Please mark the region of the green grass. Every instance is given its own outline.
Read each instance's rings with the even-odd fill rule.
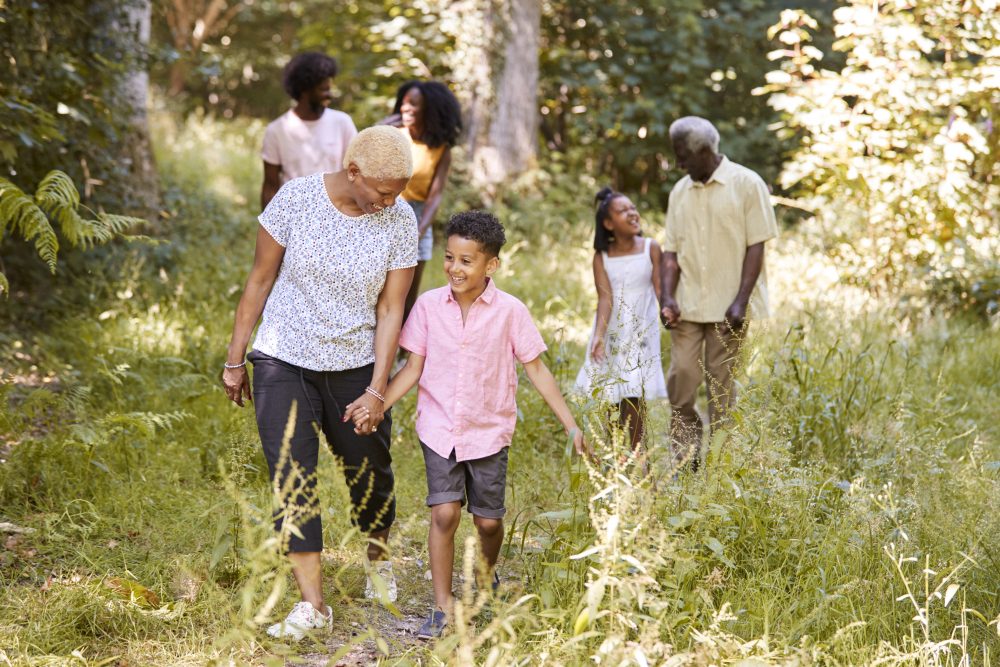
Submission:
[[[258,627],[271,594],[277,616],[294,601],[287,569],[270,549],[269,490],[251,413],[228,404],[216,383],[237,298],[252,256],[260,126],[194,120],[177,128],[161,118],[158,129],[170,244],[138,249],[120,248],[104,264],[64,285],[64,316],[33,329],[18,312],[2,331],[0,519],[33,531],[0,535],[0,664],[282,664],[298,655],[307,664],[323,664],[344,644],[355,660],[382,658],[386,664],[736,664],[825,664],[978,665],[996,663],[1000,609],[1000,335],[982,324],[928,313],[904,316],[832,281],[833,269],[792,232],[775,243],[769,262],[777,316],[756,326],[734,427],[711,442],[705,472],[674,477],[665,443],[668,408],[651,405],[651,476],[620,460],[621,434],[602,435],[597,406],[577,400],[603,462],[590,468],[570,458],[558,424],[523,377],[518,399],[522,415],[510,457],[508,533],[501,566],[508,583],[502,600],[484,604],[467,590],[457,631],[434,646],[414,642],[398,630],[430,605],[422,461],[412,428],[413,395],[393,412],[399,514],[392,543],[402,590],[402,622],[362,601],[362,540],[347,523],[346,494],[331,456],[322,457],[319,489],[325,500],[325,585],[336,614],[335,638],[297,648],[266,641]],[[590,180],[541,176],[498,210],[510,233],[497,282],[529,305],[549,345],[546,361],[567,388],[578,368],[595,308],[589,266]],[[432,262],[424,287],[444,283]],[[659,212],[647,213],[648,232],[658,235]],[[472,195],[455,187],[452,208]],[[473,534],[466,519],[458,537],[461,545]]]

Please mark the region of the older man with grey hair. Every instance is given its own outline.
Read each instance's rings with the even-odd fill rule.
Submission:
[[[718,152],[719,134],[713,124],[704,118],[690,116],[677,119],[668,129],[679,168],[688,172],[670,192],[661,265],[662,320],[671,333],[672,344],[667,386],[672,409],[671,436],[677,457],[698,468],[704,423],[695,405],[703,374],[707,382],[709,426],[713,430],[722,423],[735,401],[733,372],[747,329],[748,309],[756,318],[768,315],[764,243],[777,235],[777,226],[766,184],[755,172],[733,162]]]

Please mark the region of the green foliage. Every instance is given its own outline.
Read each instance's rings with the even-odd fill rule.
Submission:
[[[123,53],[115,32],[121,32],[123,3],[71,0],[67,2],[5,2],[0,7],[0,172],[34,183],[56,166],[66,172],[77,182],[98,181],[114,185],[116,178],[127,172],[115,147],[127,118],[115,110],[122,108],[117,85],[129,64],[143,54]],[[98,200],[103,203],[116,203],[115,196]]]
[[[546,4],[541,55],[541,130],[550,149],[570,152],[579,167],[628,192],[653,193],[662,205],[675,179],[669,172],[672,153],[667,129],[672,121],[684,115],[700,115],[713,120],[722,135],[722,148],[730,157],[759,171],[769,181],[777,173],[784,148],[766,128],[776,118],[761,100],[751,97],[750,90],[761,83],[766,69],[764,30],[781,3],[759,1],[735,3],[659,0],[639,3],[595,1]]]
[[[895,294],[923,295],[936,292],[953,305],[994,317],[1000,310],[998,222],[996,202],[1000,200],[1000,132],[995,126],[1000,97],[996,59],[990,56],[1000,45],[1000,19],[992,2],[948,1],[926,5],[858,0],[835,11],[837,41],[833,48],[846,54],[846,63],[840,71],[820,70],[815,63],[823,55],[807,43],[814,23],[802,12],[785,11],[772,32],[783,45],[772,57],[783,59],[781,69],[767,74],[771,105],[785,114],[784,134],[800,138],[801,145],[783,172],[783,185],[796,188],[816,216],[830,252],[842,262],[847,276],[858,283]]]
[[[47,265],[51,273],[55,273],[59,245],[57,236],[49,218],[58,223],[60,231],[71,247],[85,248],[107,243],[123,234],[128,228],[145,221],[137,218],[99,213],[95,219],[84,219],[79,212],[81,205],[78,189],[66,173],[54,169],[46,175],[39,184],[33,199],[8,180],[0,176],[0,239],[10,231],[16,232],[24,241],[34,241],[36,252]],[[8,280],[0,271],[0,292],[9,292]]]
[[[54,291],[38,289],[50,284],[35,267],[37,254],[54,274],[61,238],[63,247],[86,249],[112,241],[140,221],[135,218],[110,214],[105,210],[132,210],[141,199],[130,186],[129,163],[121,144],[132,113],[121,88],[123,78],[144,56],[127,37],[125,15],[131,0],[124,2],[70,0],[66,2],[0,2],[0,231],[5,276],[0,273],[0,292],[10,293],[7,276],[15,283],[13,291],[33,303],[52,300]],[[34,195],[27,194],[14,184],[39,183]],[[34,242],[34,250],[18,242],[18,238]],[[69,301],[83,302],[75,295]]]

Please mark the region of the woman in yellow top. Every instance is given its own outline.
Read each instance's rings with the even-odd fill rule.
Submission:
[[[446,85],[435,81],[408,81],[399,87],[392,115],[383,122],[400,128],[410,141],[413,159],[413,174],[402,196],[413,208],[418,221],[419,243],[416,269],[406,301],[404,319],[409,312],[418,294],[424,264],[433,257],[433,221],[440,204],[451,163],[451,147],[455,145],[462,128],[460,104]]]

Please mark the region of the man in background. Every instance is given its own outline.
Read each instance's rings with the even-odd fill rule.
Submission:
[[[350,141],[357,133],[354,123],[346,113],[328,108],[331,100],[331,81],[338,72],[337,61],[331,57],[317,52],[306,52],[293,57],[284,69],[283,88],[296,103],[291,109],[268,125],[265,131],[262,152],[264,167],[264,178],[261,193],[261,208],[265,208],[283,183],[291,179],[319,172],[339,172],[342,168],[343,155]]]
[[[707,382],[709,427],[713,431],[722,424],[735,401],[734,371],[746,333],[749,310],[756,318],[768,315],[764,244],[777,235],[777,226],[767,187],[759,175],[719,154],[719,134],[713,124],[704,118],[689,116],[676,121],[668,128],[678,167],[688,172],[670,192],[661,265],[661,302],[663,323],[671,332],[671,359],[666,384],[672,411],[671,434],[676,456],[697,469],[700,458],[703,424],[695,404],[703,376]]]

